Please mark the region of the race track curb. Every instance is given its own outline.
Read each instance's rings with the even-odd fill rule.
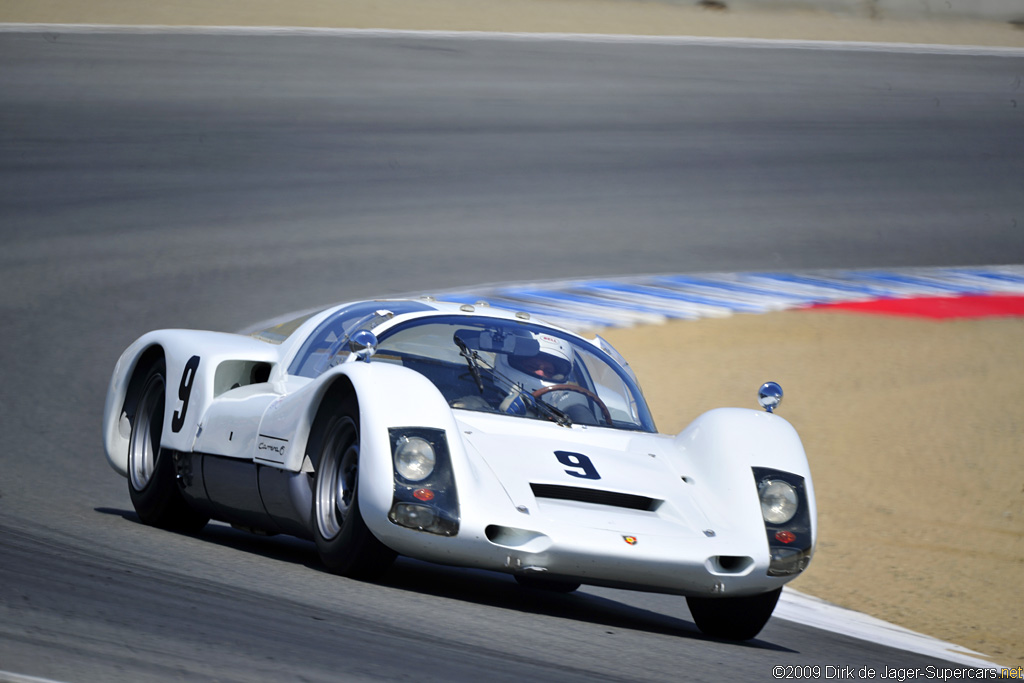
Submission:
[[[887,270],[822,270],[795,272],[672,274],[616,278],[497,284],[431,293],[435,299],[466,304],[485,304],[529,313],[569,329],[584,330],[607,327],[628,327],[643,324],[659,324],[674,319],[686,320],[807,308],[818,305],[908,298],[994,295],[1024,295],[1024,265],[910,268]]]

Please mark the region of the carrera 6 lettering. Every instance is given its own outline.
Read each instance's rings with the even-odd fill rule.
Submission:
[[[601,478],[589,457],[582,454],[563,451],[555,451],[555,455],[559,462],[566,466],[582,470],[582,472],[578,472],[567,470],[564,471],[571,476],[579,478],[596,480]]]
[[[183,371],[178,392],[178,397],[182,404],[180,410],[176,410],[172,418],[172,431],[176,433],[180,431],[184,425],[186,414],[197,369],[200,363],[200,357],[196,355],[191,357],[186,364]]]

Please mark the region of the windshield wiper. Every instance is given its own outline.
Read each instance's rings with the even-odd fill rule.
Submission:
[[[526,396],[536,408],[542,412],[546,413],[548,417],[561,426],[571,427],[573,423],[570,417],[562,410],[551,405],[539,398],[535,397],[528,392],[523,391],[521,395]]]
[[[471,352],[467,345],[457,334],[453,334],[453,340],[459,348],[462,356],[466,358],[469,369],[481,394],[485,391],[481,376],[480,370],[478,364],[479,358],[475,351]]]
[[[474,351],[469,349],[468,345],[455,332],[453,340],[460,350],[460,354],[466,359],[470,371],[482,395],[484,390],[480,369],[482,367],[488,371],[493,379],[499,380],[505,391],[517,391],[533,408],[561,426],[571,427],[573,423],[569,416],[561,410],[534,396],[519,385],[499,372],[485,361]]]

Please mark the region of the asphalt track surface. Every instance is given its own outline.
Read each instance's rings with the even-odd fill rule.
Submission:
[[[99,427],[107,381],[119,352],[138,335],[160,326],[234,330],[274,315],[349,298],[466,286],[484,282],[640,273],[1007,263],[1024,263],[1024,58],[1014,57],[391,37],[290,37],[0,34],[0,318],[3,322],[0,505],[0,670],[69,681],[262,680],[771,680],[774,665],[922,667],[940,662],[774,619],[755,642],[738,645],[701,638],[680,598],[597,590],[559,597],[523,592],[508,577],[401,561],[380,585],[351,581],[324,573],[311,545],[283,537],[261,538],[214,524],[196,538],[157,531],[137,522],[123,480],[104,463]]]

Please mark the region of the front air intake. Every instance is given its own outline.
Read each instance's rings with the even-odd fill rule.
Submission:
[[[643,511],[655,511],[663,501],[639,495],[585,488],[534,483],[530,485],[535,497],[542,498],[573,501]]]
[[[706,564],[710,572],[714,574],[741,575],[748,573],[755,563],[753,558],[746,556],[734,556],[720,555],[709,558]]]

